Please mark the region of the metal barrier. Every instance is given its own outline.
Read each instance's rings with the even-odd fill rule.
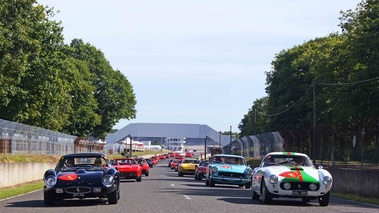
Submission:
[[[0,119],[0,153],[4,155],[8,154],[12,155],[31,154],[63,155],[68,153],[89,152],[97,151],[98,152],[102,152],[104,144],[96,141],[91,141],[87,139],[41,128]]]

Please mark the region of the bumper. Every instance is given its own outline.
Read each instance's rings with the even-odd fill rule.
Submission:
[[[195,170],[182,170],[180,171],[184,174],[188,174],[193,175],[195,174]]]
[[[224,184],[237,185],[242,185],[247,184],[251,182],[251,179],[249,178],[236,178],[228,177],[212,176],[211,179],[216,183]]]
[[[294,198],[313,197],[317,197],[322,196],[328,193],[330,188],[325,188],[325,186],[321,186],[317,191],[305,190],[295,190],[291,189],[289,190],[285,190],[279,187],[279,184],[267,184],[267,188],[269,192],[275,196],[280,197],[290,197]]]
[[[56,187],[50,188],[44,188],[44,193],[48,193],[50,197],[51,196],[52,196],[56,198],[66,199],[71,198],[104,198],[108,196],[108,194],[109,194],[117,190],[117,188],[116,184],[114,184],[110,187],[104,187],[106,186],[98,187],[90,187],[76,186],[72,186],[65,188]]]

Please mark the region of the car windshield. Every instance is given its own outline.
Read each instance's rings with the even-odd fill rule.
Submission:
[[[117,159],[112,161],[112,165],[134,165],[138,164],[136,160],[132,159]]]
[[[186,159],[182,162],[185,163],[191,163],[198,164],[201,162],[198,160],[194,160],[190,159],[192,160],[188,159]]]
[[[304,166],[313,166],[313,164],[309,158],[308,157],[295,155],[291,156],[285,155],[270,155],[265,158],[264,165],[262,166],[286,165],[285,166],[297,165]]]
[[[62,170],[68,170],[80,168],[84,168],[89,169],[87,168],[102,167],[107,166],[107,160],[101,157],[64,157],[66,158],[61,158],[59,162],[58,161],[57,169]]]
[[[208,166],[209,162],[208,161],[205,161],[201,162],[200,166]]]
[[[213,163],[228,164],[245,165],[246,165],[246,163],[244,159],[245,158],[230,156],[217,156],[213,159]]]

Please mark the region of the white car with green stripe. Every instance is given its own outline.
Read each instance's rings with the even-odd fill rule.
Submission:
[[[330,194],[330,190],[332,186],[333,179],[330,173],[321,167],[316,169],[309,157],[305,154],[292,152],[271,152],[264,157],[259,167],[254,169],[252,175],[252,180],[251,195],[253,200],[257,200],[261,197],[265,204],[271,203],[272,199],[282,197],[297,198],[301,198],[303,202],[308,202],[313,199],[318,199],[320,206],[326,206],[329,204]]]

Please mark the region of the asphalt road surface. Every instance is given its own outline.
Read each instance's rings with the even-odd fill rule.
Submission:
[[[169,168],[167,160],[160,160],[159,164],[150,169],[150,173],[148,177],[143,176],[141,182],[135,182],[135,180],[122,180],[121,185],[121,197],[117,205],[110,205],[103,201],[95,199],[90,199],[78,200],[76,199],[57,202],[55,206],[49,207],[44,206],[42,189],[34,192],[0,201],[0,213],[13,212],[39,212],[57,212],[74,213],[78,212],[105,213],[121,212],[132,213],[138,212],[147,213],[214,213],[221,213],[228,212],[238,213],[253,212],[288,213],[305,212],[309,213],[340,212],[379,212],[379,206],[372,205],[332,198],[328,207],[320,207],[316,200],[304,204],[300,199],[274,199],[271,205],[264,205],[261,200],[257,201],[252,201],[249,189],[226,185],[217,185],[214,187],[209,187],[205,186],[205,181],[196,181],[192,175],[188,175],[183,177],[178,177],[177,173]]]

